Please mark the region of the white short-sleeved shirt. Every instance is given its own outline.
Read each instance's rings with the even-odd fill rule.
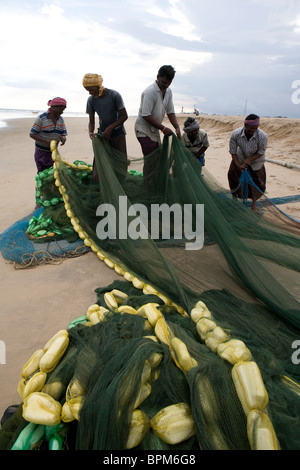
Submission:
[[[160,139],[159,130],[151,126],[144,118],[151,115],[161,124],[166,114],[170,114],[175,113],[173,101],[172,92],[170,88],[166,88],[165,97],[155,81],[153,84],[146,88],[142,94],[138,116],[136,120],[135,127],[136,137],[143,137],[148,136],[154,141],[159,141]]]
[[[237,155],[238,159],[241,164],[249,157],[251,157],[256,154],[262,155],[254,161],[251,165],[253,170],[258,170],[263,167],[265,160],[265,154],[268,141],[268,137],[266,133],[259,129],[255,132],[253,136],[248,140],[245,134],[245,127],[240,127],[234,131],[231,135],[229,147],[229,151],[231,155]]]

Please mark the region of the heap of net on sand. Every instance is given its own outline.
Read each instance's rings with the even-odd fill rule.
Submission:
[[[175,137],[164,140],[162,147],[149,157],[154,161],[153,172],[146,181],[143,175],[124,173],[119,163],[119,155],[100,137],[93,141],[99,181],[94,181],[90,171],[79,179],[78,174],[86,169],[63,162],[54,144],[53,149],[54,171],[51,197],[61,198],[61,203],[44,207],[44,215],[61,227],[71,224],[73,231],[97,257],[120,275],[120,280],[96,290],[95,304],[38,350],[23,367],[18,390],[22,401],[14,415],[4,424],[0,433],[1,448],[20,449],[170,449],[202,450],[300,449],[300,369],[293,355],[293,345],[299,337],[300,317],[299,289],[300,243],[297,227],[283,228],[272,211],[263,216],[253,213],[217,184]],[[174,236],[180,232],[176,219],[172,219],[172,232],[165,239],[162,228],[157,240],[150,236],[134,239],[123,235],[136,220],[137,203],[149,208],[149,231],[152,205],[204,205],[204,232],[213,242],[198,250],[186,250],[188,241]],[[117,212],[108,214],[107,223],[116,224],[116,238],[100,240],[97,234],[97,207],[106,203]],[[128,202],[127,226],[118,227],[118,221],[125,219],[118,212],[120,196]]]

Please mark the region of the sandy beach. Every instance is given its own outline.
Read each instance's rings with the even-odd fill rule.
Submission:
[[[9,405],[21,402],[17,390],[21,370],[34,351],[43,347],[50,337],[60,329],[65,329],[73,319],[86,313],[88,307],[96,300],[95,289],[109,284],[120,277],[99,260],[95,254],[91,252],[80,257],[68,259],[59,264],[39,266],[31,269],[14,269],[13,265],[0,257],[0,293],[1,299],[0,322],[0,341],[4,342],[6,350],[6,364],[0,364],[0,417]],[[0,149],[1,172],[0,203],[1,216],[0,223],[0,234],[18,220],[33,212],[35,205],[35,181],[36,169],[34,159],[34,142],[28,135],[35,116],[28,118],[7,120],[7,127],[0,129],[1,148]],[[223,187],[228,189],[227,172],[231,158],[228,151],[228,143],[231,132],[243,124],[243,116],[216,116],[200,115],[199,120],[201,128],[208,132],[210,147],[206,154],[206,168]],[[267,159],[300,165],[299,146],[300,120],[283,118],[262,118],[261,127],[269,136]],[[92,164],[93,157],[91,142],[88,136],[88,118],[65,117],[68,134],[67,144],[59,149],[63,159],[72,162],[78,159]],[[271,198],[300,195],[300,171],[272,163],[266,162],[267,188],[266,195]],[[126,123],[128,156],[132,159],[130,169],[140,170],[142,166],[141,157],[140,147],[133,132],[135,117],[130,117]],[[281,205],[279,209],[300,220],[300,201]],[[178,118],[182,129],[188,114],[179,114]]]

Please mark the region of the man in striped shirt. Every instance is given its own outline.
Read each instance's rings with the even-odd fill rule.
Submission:
[[[66,141],[67,131],[63,118],[61,117],[66,107],[67,103],[65,99],[58,97],[48,102],[49,110],[38,116],[34,123],[30,132],[30,136],[35,142],[35,152],[34,156],[38,173],[53,166],[52,156],[51,155],[50,144],[52,140],[59,142],[64,145]]]

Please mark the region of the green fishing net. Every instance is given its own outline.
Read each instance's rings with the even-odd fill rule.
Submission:
[[[152,169],[147,178],[138,173],[124,173],[118,153],[99,136],[93,143],[98,180],[94,180],[90,169],[83,164],[71,165],[61,159],[57,151],[53,148],[54,170],[49,194],[43,193],[44,200],[63,199],[58,203],[46,205],[42,214],[61,228],[71,225],[72,236],[82,238],[99,259],[120,274],[120,281],[97,288],[95,303],[59,335],[54,363],[47,365],[50,345],[45,345],[22,372],[19,390],[23,402],[13,421],[9,420],[0,433],[1,448],[38,448],[89,449],[197,450],[300,449],[300,366],[293,358],[293,344],[299,337],[300,315],[299,235],[297,225],[291,230],[286,230],[271,210],[262,216],[254,213],[218,184],[175,137],[165,138],[161,147],[147,158]],[[162,220],[152,208],[163,207],[191,208],[191,226],[188,234],[183,219],[178,219],[176,210],[170,216],[167,232]],[[204,228],[199,249],[195,249],[193,237],[199,228],[196,208],[204,205]],[[114,236],[99,238],[99,226],[104,227]],[[51,226],[44,236],[51,237]]]

